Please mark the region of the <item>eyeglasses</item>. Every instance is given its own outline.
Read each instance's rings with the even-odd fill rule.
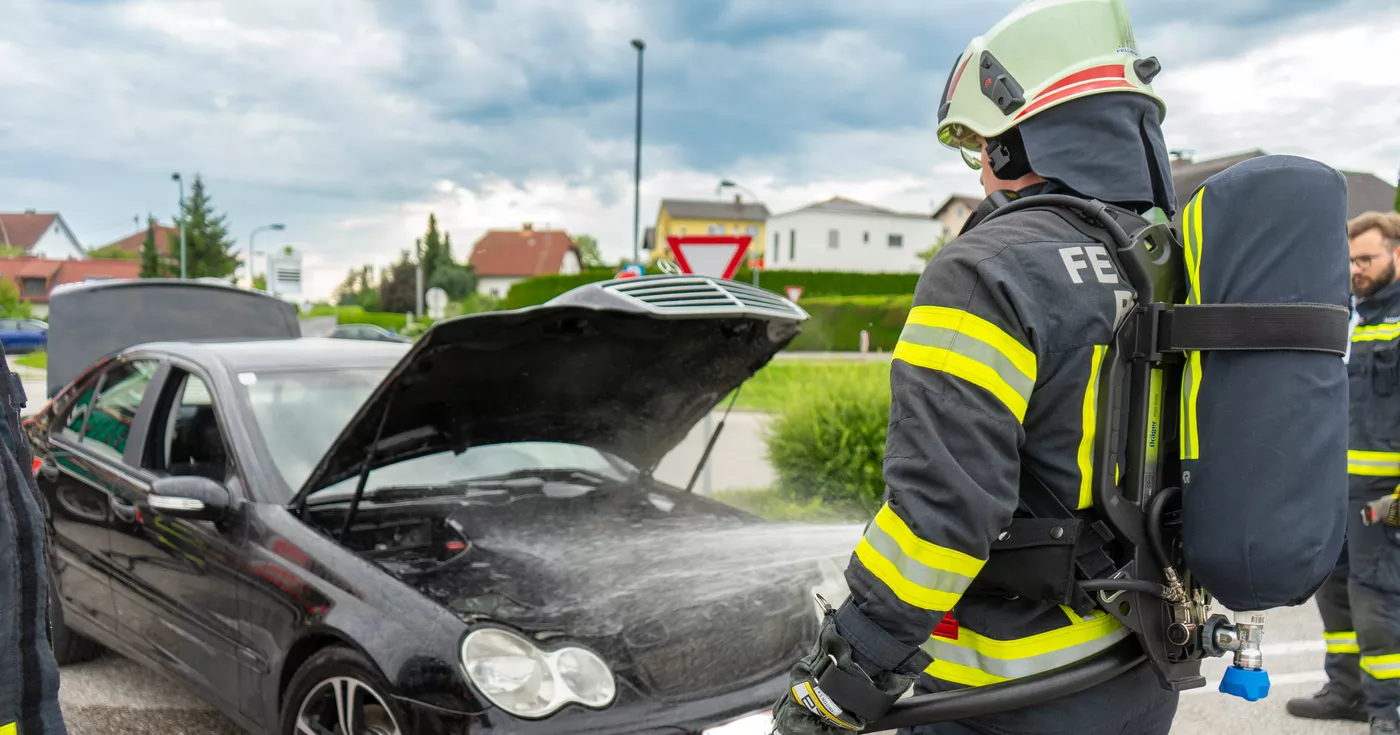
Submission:
[[[1382,257],[1381,255],[1364,255],[1350,258],[1350,263],[1364,270],[1369,268],[1373,262]]]

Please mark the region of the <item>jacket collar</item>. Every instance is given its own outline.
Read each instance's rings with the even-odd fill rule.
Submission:
[[[1358,301],[1356,309],[1363,323],[1368,324],[1384,315],[1395,315],[1400,309],[1400,279],[1382,288],[1366,299]]]

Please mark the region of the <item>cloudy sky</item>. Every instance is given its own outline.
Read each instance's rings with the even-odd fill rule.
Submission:
[[[242,248],[255,225],[283,221],[287,231],[259,234],[259,247],[290,243],[306,251],[311,295],[326,297],[351,265],[387,265],[423,231],[429,211],[451,232],[459,259],[486,228],[516,228],[525,220],[597,236],[609,261],[631,253],[636,53],[629,40],[646,39],[641,203],[643,227],[654,218],[661,197],[713,197],[720,178],[736,180],[779,212],[837,194],[910,211],[926,211],[951,192],[978,194],[976,176],[934,139],[937,101],[951,65],[967,41],[1015,5],[1014,0],[393,0],[0,0],[5,19],[0,51],[0,210],[59,210],[86,247],[101,245],[134,231],[133,218],[150,212],[168,222],[179,194],[169,173],[201,174]],[[1208,157],[1256,148],[1306,156],[1394,181],[1400,162],[1400,85],[1395,84],[1394,49],[1400,48],[1400,3],[1395,0],[1128,0],[1141,48],[1165,65],[1155,85],[1170,105],[1165,125],[1169,145]]]

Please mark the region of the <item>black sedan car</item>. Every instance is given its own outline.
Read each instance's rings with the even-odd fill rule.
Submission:
[[[105,647],[187,683],[223,713],[253,733],[299,734],[744,732],[736,723],[760,722],[816,631],[815,590],[834,602],[846,593],[839,569],[856,537],[821,543],[655,479],[657,464],[702,418],[792,339],[806,314],[786,299],[742,284],[694,277],[663,276],[587,285],[540,307],[439,321],[413,345],[299,337],[295,310],[281,301],[242,289],[160,280],[99,282],[54,292],[48,403],[26,425],[51,532],[54,645],[62,663],[83,660]]]

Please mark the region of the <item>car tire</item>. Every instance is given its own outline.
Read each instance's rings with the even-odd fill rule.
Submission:
[[[389,686],[375,666],[357,651],[344,646],[334,645],[318,651],[299,668],[291,680],[283,700],[279,734],[295,735],[309,731],[370,733],[374,735],[409,735],[413,729],[404,711],[389,693]],[[336,704],[347,700],[358,700],[362,705],[350,715],[358,719],[353,730],[346,728],[344,711]],[[298,725],[304,717],[314,724],[299,730]]]
[[[61,666],[88,661],[98,657],[104,649],[100,644],[73,631],[66,626],[62,607],[59,598],[56,585],[51,575],[48,580],[49,596],[48,611],[51,647],[57,664]]]

